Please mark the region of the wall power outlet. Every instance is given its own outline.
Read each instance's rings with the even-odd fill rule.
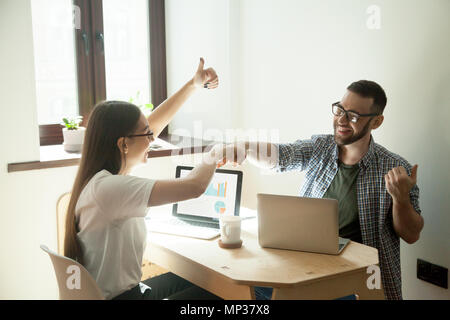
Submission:
[[[448,269],[431,263],[421,259],[417,259],[417,278],[428,282],[436,285],[443,288],[448,289]]]

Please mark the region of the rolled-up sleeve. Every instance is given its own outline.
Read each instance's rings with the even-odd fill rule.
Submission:
[[[313,152],[313,148],[314,142],[312,138],[307,140],[298,140],[293,143],[285,144],[275,144],[278,148],[278,155],[279,157],[277,166],[273,167],[275,171],[282,172],[294,170],[298,170],[302,171],[306,169],[311,158]]]
[[[421,210],[419,204],[419,189],[417,185],[415,185],[411,188],[410,193],[410,201],[414,209],[417,213],[421,215]]]
[[[411,189],[409,195],[410,193],[410,201],[414,209],[417,213],[421,215],[421,210],[419,204],[419,189],[416,183]],[[411,176],[412,170],[412,165],[408,162],[404,163],[406,164],[402,164],[405,168],[406,170],[408,175]]]

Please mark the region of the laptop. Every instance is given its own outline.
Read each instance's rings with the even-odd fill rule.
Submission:
[[[203,239],[211,239],[220,235],[219,226],[219,218],[223,215],[233,215],[238,216],[240,211],[243,172],[235,170],[216,169],[215,173],[209,185],[203,195],[198,198],[188,200],[173,204],[172,211],[172,217],[169,219],[153,219],[150,214],[150,219],[146,219],[147,227],[149,231]],[[176,178],[181,178],[187,176],[194,167],[184,166],[176,166]]]
[[[258,238],[261,247],[293,250],[336,255],[341,253],[350,240],[339,237],[338,210],[338,201],[334,199],[324,199],[265,194],[257,194]]]

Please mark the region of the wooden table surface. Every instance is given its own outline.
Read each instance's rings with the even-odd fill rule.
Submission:
[[[259,246],[257,235],[257,218],[243,219],[241,238],[244,244],[238,249],[223,249],[218,246],[218,238],[211,240],[204,240],[157,233],[149,233],[147,243],[145,258],[213,292],[221,293],[223,297],[240,298],[233,296],[233,291],[237,293],[239,288],[244,290],[247,296],[247,288],[255,286],[268,286],[276,288],[294,288],[339,278],[352,277],[357,274],[362,279],[366,273],[367,267],[371,265],[378,265],[378,254],[377,249],[354,242],[350,242],[340,255],[332,255],[286,250],[263,248]],[[244,216],[256,215],[255,211],[243,208]],[[228,286],[230,290],[219,290],[216,286]],[[250,298],[255,297],[250,289]]]

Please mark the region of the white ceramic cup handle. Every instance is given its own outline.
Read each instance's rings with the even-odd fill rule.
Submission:
[[[222,225],[222,227],[221,231],[223,235],[224,233],[225,237],[229,237],[229,231],[228,233],[229,225]]]
[[[227,238],[228,237],[230,236],[230,230],[229,232],[230,228],[230,225],[226,225],[225,228],[226,233],[225,233]]]

